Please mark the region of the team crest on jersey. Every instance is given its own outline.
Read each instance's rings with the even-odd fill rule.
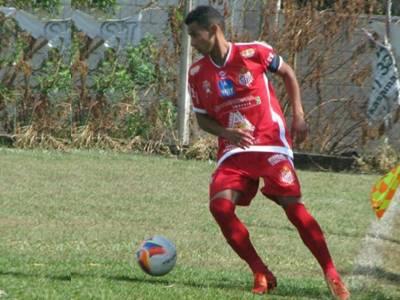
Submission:
[[[292,171],[288,166],[284,166],[281,170],[280,175],[280,179],[281,183],[288,185],[290,185],[294,183],[295,179],[294,175]]]
[[[190,75],[193,76],[198,73],[200,69],[200,65],[199,65],[192,67],[190,70]]]
[[[245,69],[243,69],[239,75],[239,83],[243,86],[249,87],[253,81],[254,80],[252,75],[250,71]]]
[[[243,50],[240,53],[241,56],[245,58],[250,58],[254,56],[255,54],[255,49],[251,48]]]

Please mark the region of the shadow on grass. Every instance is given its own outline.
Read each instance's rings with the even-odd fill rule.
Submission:
[[[168,286],[177,285],[177,286],[181,285],[196,288],[212,288],[227,289],[232,290],[232,289],[244,291],[247,287],[241,282],[236,283],[231,280],[225,283],[215,282],[209,283],[205,282],[201,283],[194,280],[182,280],[171,278],[166,279],[159,277],[151,277],[147,278],[143,277],[132,277],[124,275],[100,275],[99,277],[103,278],[107,280],[116,281],[138,283],[143,283],[148,284]],[[72,277],[93,277],[93,275],[88,274],[72,273]]]
[[[71,281],[71,279],[72,279],[70,275],[51,275],[39,274],[27,273],[11,271],[0,271],[0,276],[10,276],[20,278],[44,278],[56,281]]]
[[[357,266],[352,274],[353,275],[362,275],[376,278],[382,280],[382,279],[388,281],[397,285],[400,283],[400,274],[395,273],[387,271],[382,268],[378,267],[362,266],[358,265],[360,266]]]
[[[256,224],[247,224],[248,228],[257,227],[264,227],[269,229],[267,230],[286,231],[297,233],[297,231],[295,227],[291,225],[273,226],[272,226],[267,223],[264,223],[260,222]],[[337,236],[349,238],[360,238],[358,239],[364,238],[364,234],[351,233],[345,232],[336,232],[331,230],[323,229],[323,230],[326,235],[333,236]],[[389,241],[396,243],[400,243],[399,241],[392,240],[386,239]]]
[[[233,290],[243,292],[250,292],[251,284],[226,278],[219,278],[214,281],[204,282],[199,282],[194,278],[191,280],[181,280],[174,278],[165,279],[158,277],[159,278],[132,277],[124,275],[102,275],[98,276],[107,280],[125,282],[144,284],[149,284],[168,287],[177,286],[183,286],[191,288],[205,289],[210,288],[219,289],[223,289],[231,291]],[[329,295],[327,290],[321,290],[319,286],[303,284],[302,286],[296,282],[288,282],[289,280],[284,283],[279,283],[279,287],[270,293],[271,296],[277,297],[285,299],[288,297],[298,297],[300,296],[309,299],[322,299]],[[93,277],[89,274],[72,273],[72,277]]]

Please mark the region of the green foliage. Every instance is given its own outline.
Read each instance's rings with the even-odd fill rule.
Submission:
[[[145,115],[140,111],[128,115],[126,119],[125,128],[125,136],[128,137],[134,137],[138,136],[146,138],[149,136],[150,126],[149,122],[147,120]]]
[[[0,0],[0,6],[6,6],[15,7],[21,9],[41,9],[48,12],[53,12],[61,7],[61,0],[36,0],[32,1],[20,0]]]
[[[166,99],[159,101],[159,105],[157,111],[158,116],[164,128],[168,129],[169,130],[173,130],[176,128],[177,114],[177,108],[170,100]]]
[[[6,98],[10,93],[10,89],[7,87],[1,82],[0,83],[0,98]]]
[[[75,8],[80,9],[85,8],[89,9],[93,8],[105,11],[109,11],[114,9],[116,5],[116,0],[72,0],[72,7]]]
[[[154,37],[146,36],[137,46],[116,50],[107,48],[104,58],[95,70],[89,70],[87,59],[91,51],[91,41],[79,33],[73,32],[72,45],[67,54],[55,49],[48,49],[48,57],[42,65],[33,69],[31,60],[39,46],[27,32],[17,30],[16,22],[3,19],[0,28],[1,32],[7,32],[7,36],[1,41],[7,47],[7,41],[16,37],[12,50],[1,56],[0,67],[15,65],[9,78],[23,78],[17,81],[13,79],[2,85],[0,92],[1,104],[6,106],[13,101],[16,105],[16,112],[14,133],[17,137],[16,146],[30,148],[44,145],[50,148],[61,148],[65,146],[90,147],[90,146],[119,147],[124,143],[128,143],[126,139],[138,137],[143,138],[134,146],[151,152],[156,148],[164,147],[163,142],[174,140],[177,113],[173,98],[174,94],[170,92],[173,80],[166,75],[171,67],[168,63],[160,64],[160,53],[166,49],[159,49]],[[39,1],[30,3],[8,2],[7,5],[30,9],[55,9],[60,1]],[[73,1],[73,7],[81,6],[87,8],[108,9],[115,6],[116,1]],[[71,55],[72,63],[67,62],[65,55]]]
[[[36,1],[31,1],[33,2],[32,6],[34,7],[32,8],[38,8],[42,9],[46,11],[53,12],[59,8],[60,8],[61,4],[61,0],[34,0]]]
[[[166,137],[172,135],[175,129],[177,116],[176,108],[171,100],[166,97],[162,98],[155,96],[154,103],[149,101],[151,108],[145,109],[142,104],[143,97],[154,97],[154,93],[161,84],[160,75],[167,71],[160,67],[158,61],[159,51],[156,47],[155,40],[152,36],[147,36],[136,47],[130,47],[125,50],[116,51],[112,49],[108,49],[105,54],[105,58],[101,63],[93,76],[94,82],[94,89],[99,96],[106,100],[102,105],[102,117],[107,119],[106,115],[111,116],[113,120],[115,130],[109,131],[108,134],[113,137],[124,138],[143,137],[145,140],[154,139],[160,142]]]
[[[15,97],[14,94],[15,92],[11,89],[5,85],[0,81],[0,111],[4,108],[3,106],[14,102]],[[1,123],[1,119],[0,121]]]
[[[103,94],[112,94],[118,97],[113,99],[113,103],[119,101],[123,98],[130,97],[135,97],[137,91],[148,88],[156,82],[157,75],[156,72],[156,64],[155,60],[157,51],[154,44],[155,40],[151,37],[146,37],[138,46],[129,48],[122,54],[118,51],[108,50],[105,60],[101,63],[100,67],[96,70],[95,81],[96,91]]]
[[[22,60],[25,52],[29,51],[29,43],[25,40],[27,39],[19,38],[13,43],[13,47],[11,48],[0,56],[0,68],[6,66],[8,66],[12,64],[16,64]],[[8,39],[6,35],[3,35],[3,37],[4,43],[9,43],[11,42],[9,38]],[[8,47],[8,44],[3,46]]]
[[[132,79],[136,85],[141,87],[145,87],[156,82],[157,77],[156,72],[156,61],[158,50],[156,47],[156,42],[154,38],[150,36],[146,36],[140,43],[138,46],[128,48],[127,51],[128,68],[132,75]]]
[[[122,64],[120,64],[116,58],[113,58],[114,61],[103,61],[100,66],[96,71],[96,75],[94,76],[95,84],[95,88],[96,92],[103,95],[108,94],[112,95],[112,102],[117,102],[124,98],[130,94],[132,95],[132,92],[134,88],[133,81],[130,74],[127,71]]]
[[[72,89],[72,80],[71,71],[69,65],[63,63],[61,58],[57,61],[46,61],[41,69],[41,75],[37,76],[37,79],[39,83],[36,87],[36,92],[43,94],[53,94],[53,95],[61,93],[62,94],[69,94]]]
[[[31,7],[32,2],[31,1],[19,0],[0,0],[0,6],[7,6],[14,7],[22,9]]]

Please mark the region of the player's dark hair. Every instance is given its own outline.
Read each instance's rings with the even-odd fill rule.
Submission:
[[[190,25],[191,23],[196,22],[203,28],[208,29],[210,25],[215,24],[219,25],[222,30],[224,30],[225,26],[224,18],[219,12],[219,11],[211,6],[197,6],[196,8],[189,12],[185,19],[185,23],[186,25]]]

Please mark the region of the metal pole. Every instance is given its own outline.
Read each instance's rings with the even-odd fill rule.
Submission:
[[[281,0],[277,0],[276,4],[275,21],[275,30],[278,31],[279,27],[279,18],[281,10]]]
[[[392,2],[391,0],[387,0],[387,4],[386,19],[386,32],[385,43],[386,45],[388,41],[390,44],[390,40],[391,30],[390,31],[391,24],[391,14]]]
[[[189,144],[189,128],[190,106],[190,97],[188,91],[188,71],[191,59],[190,37],[187,33],[187,28],[184,26],[181,37],[182,45],[180,63],[179,86],[178,116],[179,125],[179,141],[181,145],[185,145]],[[185,0],[185,17],[192,8],[192,0]]]
[[[390,33],[391,13],[392,2],[391,0],[387,0],[386,3],[386,29],[384,41],[385,46],[389,47],[388,48],[392,56],[392,49],[390,41]],[[384,128],[385,134],[389,131],[392,125],[392,115],[388,114],[384,119]],[[387,143],[389,142],[389,138],[386,134],[385,141]]]

